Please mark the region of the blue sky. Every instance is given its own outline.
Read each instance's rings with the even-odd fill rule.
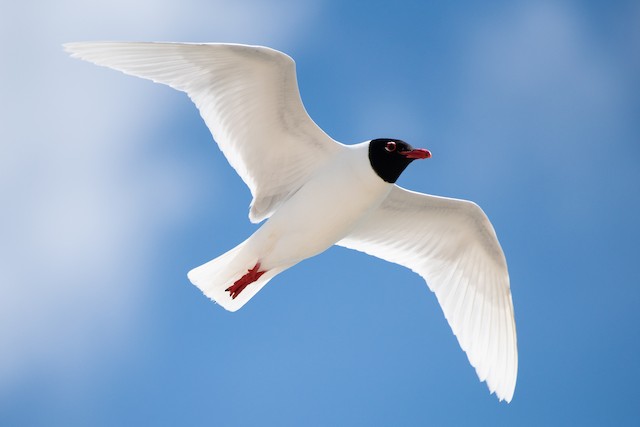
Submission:
[[[366,3],[313,0],[262,2],[256,0],[212,1],[8,2],[0,1],[0,29],[5,59],[0,70],[0,193],[4,201],[0,222],[0,424],[45,426],[170,425],[636,425],[639,419],[640,275],[637,270],[640,208],[640,92],[640,7],[637,2],[522,1],[518,2],[374,2]],[[296,61],[303,100],[312,118],[335,139],[349,144],[388,135],[431,150],[434,158],[410,167],[398,183],[413,190],[473,200],[481,205],[495,226],[509,263],[519,341],[520,369],[513,403],[501,403],[480,383],[453,336],[434,297],[419,277],[400,267],[337,247],[284,272],[238,313],[228,313],[205,298],[186,278],[187,271],[235,246],[257,228],[247,220],[250,192],[224,159],[188,98],[172,89],[67,58],[60,44],[84,40],[151,40],[233,42],[265,45],[288,52]]]

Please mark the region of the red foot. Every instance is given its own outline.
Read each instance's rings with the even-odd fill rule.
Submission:
[[[253,268],[249,270],[246,274],[236,281],[235,281],[233,285],[225,290],[230,293],[231,298],[234,299],[250,284],[258,280],[266,271],[259,271],[260,267],[259,261]]]

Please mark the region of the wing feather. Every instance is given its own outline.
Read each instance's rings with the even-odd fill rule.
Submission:
[[[500,400],[510,401],[513,396],[517,375],[517,340],[508,272],[505,258],[492,226],[484,213],[476,204],[467,201],[438,197],[412,192],[395,186],[386,200],[346,237],[337,244],[360,251],[407,267],[421,275],[435,294],[454,333],[481,381],[486,381],[491,393],[495,392]]]
[[[255,223],[270,216],[279,205],[302,186],[314,172],[342,147],[323,132],[308,115],[301,101],[297,83],[294,61],[287,55],[267,47],[228,44],[142,43],[123,42],[66,43],[65,48],[75,57],[173,87],[188,94],[197,107],[216,141],[230,163],[249,187],[253,197],[249,218]]]

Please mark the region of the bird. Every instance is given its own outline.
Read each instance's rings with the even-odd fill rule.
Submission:
[[[478,376],[501,401],[511,402],[515,389],[518,366],[517,338],[509,275],[504,254],[492,225],[482,209],[474,202],[425,194],[402,188],[395,183],[411,162],[431,158],[431,152],[396,138],[377,138],[354,144],[343,144],[332,139],[310,118],[303,105],[298,86],[294,59],[270,47],[223,43],[125,42],[76,42],[65,44],[64,49],[73,57],[166,85],[186,93],[196,106],[220,149],[251,191],[250,222],[262,224],[251,236],[231,250],[188,272],[188,279],[207,296],[228,311],[237,311],[279,273],[336,245],[355,250],[408,268],[421,276],[435,295],[454,334]]]

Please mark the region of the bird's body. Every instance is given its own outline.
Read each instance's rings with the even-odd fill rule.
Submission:
[[[194,102],[226,157],[250,188],[253,197],[249,217],[254,223],[266,220],[254,234],[235,248],[188,273],[188,278],[208,296],[230,311],[239,309],[276,275],[299,262],[322,252],[335,244],[360,251],[406,266],[421,275],[435,293],[447,319],[478,375],[500,399],[512,400],[517,374],[517,353],[515,325],[506,261],[492,226],[480,208],[472,202],[427,195],[406,190],[394,184],[402,172],[413,160],[431,157],[427,150],[414,148],[399,139],[381,138],[354,145],[343,145],[330,138],[306,114],[297,87],[294,61],[283,53],[264,47],[222,44],[136,43],[73,43],[65,46],[74,56],[174,87],[187,93]]]
[[[303,260],[321,253],[346,236],[361,221],[386,198],[393,185],[384,181],[373,171],[368,160],[368,142],[343,147],[295,193],[279,207],[269,219],[251,236],[237,248],[232,249],[233,262],[225,255],[189,272],[189,279],[209,296],[229,310],[236,311],[276,274]],[[235,298],[230,298],[225,292],[228,286],[258,263],[265,274]]]
[[[392,185],[383,181],[373,172],[368,163],[367,154],[368,143],[347,146],[330,162],[316,174],[275,212],[253,236],[264,257],[263,266],[268,269],[298,262],[322,252],[347,235],[357,222],[363,219],[369,211],[378,206],[390,191]]]

